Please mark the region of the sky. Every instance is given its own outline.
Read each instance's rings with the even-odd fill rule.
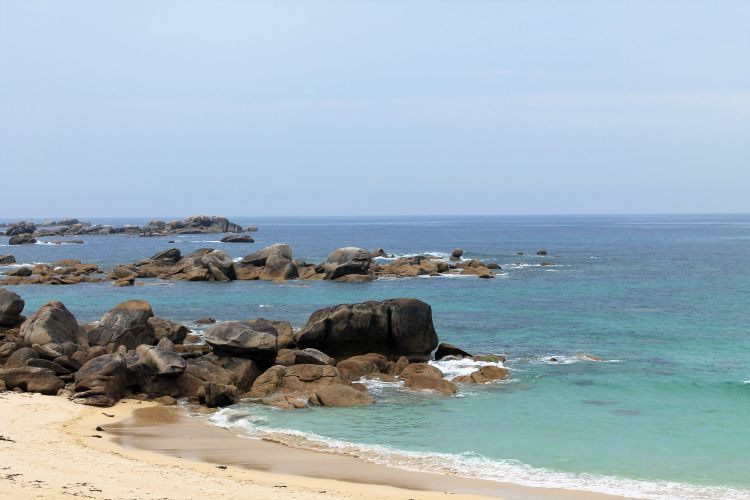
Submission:
[[[198,213],[231,216],[306,215],[557,214],[750,212],[750,2],[745,0],[665,1],[496,0],[260,1],[140,1],[0,0],[0,218],[188,215]]]

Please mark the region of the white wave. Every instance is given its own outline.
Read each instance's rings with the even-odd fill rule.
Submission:
[[[428,256],[433,257],[444,260],[448,260],[450,256],[450,253],[441,252],[435,251],[425,251],[427,252],[409,253],[395,254],[391,254],[387,257],[376,257],[376,260],[392,261],[401,258],[411,258],[421,256]]]
[[[445,378],[452,379],[458,376],[469,375],[484,366],[491,366],[504,367],[503,362],[496,362],[476,361],[470,358],[464,358],[460,359],[444,359],[437,361],[429,361],[429,364],[438,368],[443,372]]]
[[[38,245],[49,245],[53,246],[70,245],[80,245],[80,243],[74,243],[62,241],[58,243],[49,241],[38,241],[33,244]]]
[[[232,259],[232,261],[235,263],[241,262],[243,259],[243,257],[237,257]]]
[[[558,488],[580,491],[586,491],[640,498],[667,499],[747,499],[749,492],[725,487],[709,487],[666,481],[649,481],[583,473],[560,472],[542,468],[533,467],[513,459],[492,459],[473,452],[449,453],[404,451],[380,445],[354,443],[326,437],[310,432],[305,432],[289,429],[275,429],[256,425],[263,420],[247,413],[243,416],[237,409],[225,408],[215,413],[206,420],[211,424],[219,427],[240,431],[244,437],[269,441],[296,448],[354,457],[364,461],[398,469],[510,483],[531,487]]]
[[[542,267],[541,264],[537,264],[523,263],[516,262],[516,263],[505,264],[501,267],[513,269],[519,269],[533,267]]]
[[[0,268],[13,268],[28,267],[32,267],[36,265],[47,265],[47,263],[43,262],[35,262],[31,263],[14,263],[10,264],[0,265]]]
[[[355,382],[362,384],[367,388],[369,392],[376,396],[382,395],[383,391],[389,389],[398,389],[403,387],[404,383],[401,379],[393,382],[389,382],[376,379],[361,378]]]
[[[745,381],[741,381],[741,383],[746,384],[750,384],[750,380],[743,380]]]

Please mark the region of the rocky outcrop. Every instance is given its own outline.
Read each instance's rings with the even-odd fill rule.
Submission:
[[[6,272],[6,278],[1,282],[5,285],[36,284],[61,285],[82,283],[86,282],[93,283],[102,281],[102,278],[98,276],[101,272],[96,264],[81,263],[80,261],[73,259],[66,259],[52,264],[37,264],[31,267],[25,266],[17,269],[13,272]]]
[[[9,245],[14,245],[33,244],[37,242],[37,241],[31,234],[25,233],[24,234],[20,234],[13,236],[11,236],[8,242]]]
[[[325,279],[330,280],[336,280],[349,275],[360,275],[369,276],[369,272],[372,261],[372,257],[369,251],[355,247],[344,247],[336,250],[329,255],[324,265]]]
[[[16,260],[14,256],[9,254],[2,254],[4,255],[0,255],[0,265],[5,265],[12,264],[16,263]]]
[[[79,345],[86,345],[85,333],[79,326],[76,319],[63,303],[54,301],[44,305],[21,325],[20,332],[27,346],[43,345],[52,343],[56,344],[73,343]]]
[[[120,352],[116,352],[97,357],[85,363],[75,375],[74,396],[76,402],[92,406],[107,407],[114,405],[124,394],[127,387],[127,381],[128,372],[125,356]]]
[[[460,261],[463,254],[464,254],[464,250],[460,248],[456,248],[451,252],[450,259],[452,261]]]
[[[404,382],[404,386],[409,389],[417,391],[430,391],[449,396],[455,394],[459,388],[455,384],[443,378],[443,373],[437,368],[428,364],[422,363],[408,364],[401,372],[400,377]]]
[[[21,314],[24,308],[25,302],[20,296],[13,292],[0,288],[0,327],[12,327],[17,325],[23,321]]]
[[[185,371],[177,380],[177,388],[179,397],[197,398],[203,387],[210,383],[226,386],[233,386],[239,394],[249,391],[261,371],[253,360],[245,358],[218,356],[214,354],[209,354],[193,359],[188,359]]]
[[[261,397],[269,396],[277,392],[289,395],[298,395],[311,396],[316,390],[326,386],[340,384],[347,384],[335,367],[329,365],[301,364],[287,367],[276,365],[270,368],[256,379],[249,394],[250,397]]]
[[[153,345],[157,343],[157,339],[153,327],[148,320],[154,316],[151,306],[148,302],[140,300],[129,300],[118,305],[103,315],[97,327],[88,333],[88,341],[91,346],[103,346],[108,352],[113,352],[120,346],[125,346],[129,351],[142,344]]]
[[[297,345],[301,348],[311,347],[319,350],[338,360],[369,353],[379,353],[392,360],[404,356],[413,361],[424,361],[430,359],[430,354],[438,345],[437,335],[433,325],[430,305],[416,299],[393,299],[380,302],[373,301],[357,304],[343,304],[319,310],[312,314],[305,327],[295,337]]]
[[[250,325],[240,322],[223,322],[211,326],[204,335],[204,340],[213,348],[215,353],[219,355],[244,357],[263,362],[269,362],[275,359],[278,351],[278,340],[275,332],[262,331],[253,329]]]

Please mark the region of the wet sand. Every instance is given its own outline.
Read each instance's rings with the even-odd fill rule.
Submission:
[[[127,448],[153,451],[177,458],[209,463],[233,469],[237,468],[279,474],[333,480],[364,485],[392,486],[415,491],[488,496],[514,500],[557,499],[598,499],[619,497],[601,494],[549,488],[530,488],[511,484],[395,469],[345,456],[292,448],[276,443],[239,436],[233,431],[215,427],[187,414],[186,410],[176,407],[151,406],[133,411],[132,415],[120,422],[105,426],[104,430],[114,437],[114,442]]]

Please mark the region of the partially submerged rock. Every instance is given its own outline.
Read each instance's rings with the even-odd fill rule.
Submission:
[[[465,351],[459,348],[454,345],[447,343],[440,343],[435,353],[435,360],[440,360],[446,357],[451,356],[461,358],[468,357],[472,357],[472,355]]]
[[[326,280],[336,280],[349,275],[368,275],[372,259],[371,253],[364,249],[356,247],[347,247],[337,249],[329,255],[324,266]]]

